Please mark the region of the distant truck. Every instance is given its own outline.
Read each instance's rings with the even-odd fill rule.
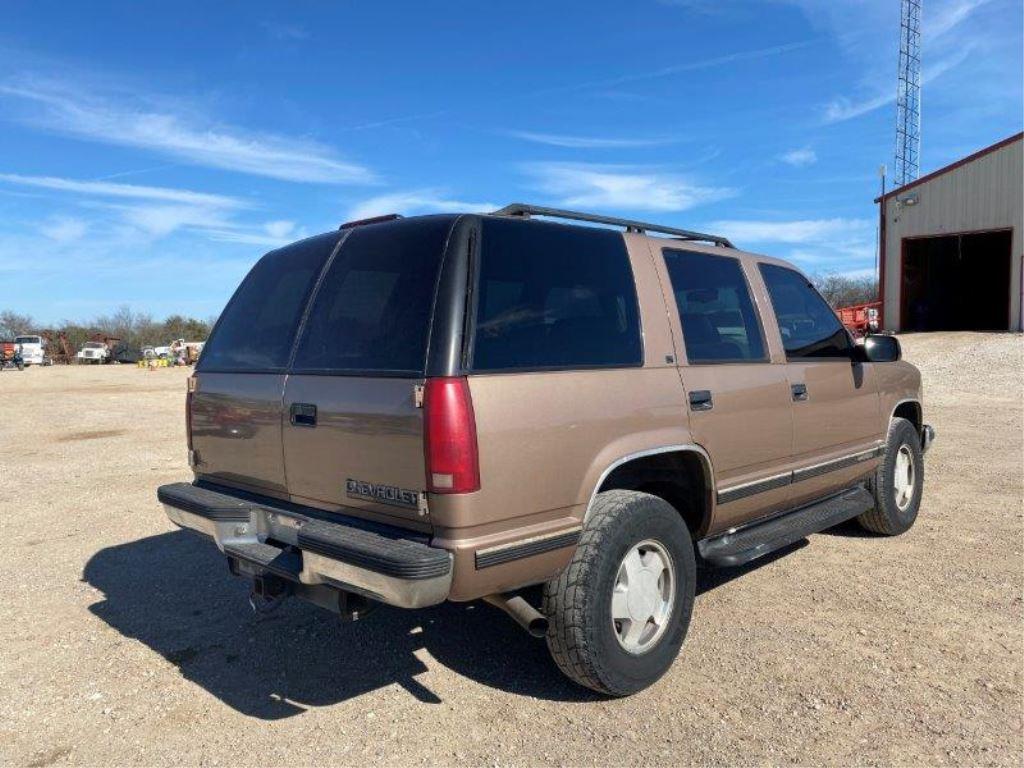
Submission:
[[[75,357],[77,363],[81,363],[100,364],[109,362],[111,352],[110,348],[106,343],[98,341],[89,341],[84,344]]]
[[[34,365],[47,366],[52,364],[52,360],[47,353],[46,348],[47,346],[46,341],[42,336],[36,335],[21,335],[14,338],[14,343],[19,346],[22,359],[25,365]]]
[[[183,357],[183,362],[190,365],[196,363],[205,343],[206,342],[194,341],[186,341],[182,338],[173,341],[166,346],[160,346],[153,348],[153,354],[157,357],[178,360]]]

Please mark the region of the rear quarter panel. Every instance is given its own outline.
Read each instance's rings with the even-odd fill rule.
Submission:
[[[658,445],[684,444],[690,441],[681,385],[674,367],[473,376],[470,381],[477,426],[482,490],[472,494],[430,497],[430,514],[435,533],[435,544],[454,549],[458,573],[470,576],[464,582],[457,574],[452,599],[463,599],[542,580],[562,569],[572,555],[569,549],[503,566],[475,571],[473,556],[475,550],[580,525],[591,495],[605,469],[624,456]]]

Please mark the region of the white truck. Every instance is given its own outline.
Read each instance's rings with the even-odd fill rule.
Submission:
[[[25,365],[51,365],[52,361],[46,352],[46,340],[42,337],[38,335],[22,335],[16,337],[14,341],[20,348],[20,352]]]
[[[108,345],[102,342],[94,341],[90,341],[85,343],[76,355],[76,362],[81,363],[101,364],[108,361],[111,353]]]

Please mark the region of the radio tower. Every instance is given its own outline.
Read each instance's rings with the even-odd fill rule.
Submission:
[[[917,179],[919,175],[920,125],[921,121],[920,101],[921,81],[920,29],[922,0],[901,0],[900,44],[897,101],[897,123],[895,157],[895,185],[901,186]]]

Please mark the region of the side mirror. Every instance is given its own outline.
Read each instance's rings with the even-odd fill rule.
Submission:
[[[865,336],[862,346],[858,344],[860,353],[858,356],[862,362],[894,362],[900,360],[902,355],[900,343],[895,336],[875,334]]]

